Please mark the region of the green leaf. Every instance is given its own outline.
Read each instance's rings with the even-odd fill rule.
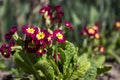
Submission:
[[[70,80],[81,79],[79,80],[84,80],[84,75],[85,77],[86,73],[91,66],[91,64],[88,59],[86,54],[83,54],[83,55],[79,57],[77,63],[74,68],[74,70],[70,78]]]
[[[99,75],[108,71],[111,70],[112,67],[110,66],[104,66],[100,68],[97,68],[97,74]]]
[[[66,60],[65,51],[63,49],[59,48],[58,51],[59,52],[60,52],[61,59],[60,59],[63,66],[65,64],[63,63],[67,61]]]
[[[97,63],[97,67],[99,67],[103,65],[105,61],[105,56],[101,56],[97,57],[96,61],[97,61],[96,65]]]
[[[20,68],[25,72],[28,74],[33,74],[34,73],[33,66],[26,57],[26,53],[25,53],[22,51],[18,51],[13,55],[13,59],[19,68]]]
[[[49,66],[51,65],[45,60],[43,61],[39,60],[41,61],[37,61],[39,62],[35,64],[35,67],[43,73],[46,79],[47,80],[54,80],[55,76],[54,74],[54,70],[53,67]]]
[[[83,77],[89,68],[90,68],[91,64],[88,59],[87,56],[87,54],[83,54],[78,60],[77,64],[79,65],[78,71],[77,72],[79,73],[79,77]]]
[[[49,60],[50,65],[53,67],[55,75],[57,76],[55,77],[59,77],[62,78],[62,76],[61,72],[60,72],[58,67],[54,61],[53,60]]]
[[[91,64],[91,65],[88,70],[84,76],[84,80],[95,80],[95,79],[97,75],[97,67],[96,63],[94,59],[92,59],[90,60]]]
[[[94,6],[91,6],[90,11],[90,23],[92,24],[96,21],[98,21],[99,17],[100,16],[98,11],[97,10]]]
[[[65,50],[66,62],[66,64],[70,64],[69,63],[75,54],[77,54],[76,49],[76,48],[73,43],[67,41],[66,43]]]

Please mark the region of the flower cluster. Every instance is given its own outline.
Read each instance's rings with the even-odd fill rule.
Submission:
[[[54,8],[50,6],[43,6],[39,11],[39,12],[43,17],[43,21],[46,21],[43,23],[45,23],[47,27],[48,25],[48,29],[39,28],[32,25],[23,25],[21,31],[25,36],[26,37],[22,39],[16,32],[17,32],[17,27],[15,26],[11,28],[13,29],[9,30],[9,31],[5,36],[6,39],[10,41],[15,34],[13,33],[16,33],[18,37],[21,41],[23,44],[24,45],[18,45],[20,46],[21,46],[23,50],[24,50],[28,53],[34,53],[39,55],[43,55],[43,54],[47,53],[47,48],[56,43],[56,42],[60,43],[64,43],[66,41],[63,31],[58,27],[53,30],[50,29],[49,25],[51,25],[55,23],[55,24],[58,23],[60,24],[58,25],[62,25],[60,23],[62,22],[62,18],[61,17],[63,16],[63,12],[60,6],[58,5],[54,7]],[[4,57],[8,58],[13,50],[12,47],[17,46],[15,45],[19,46],[16,44],[12,45],[13,46],[9,45],[8,46],[5,44],[1,46],[0,51]],[[65,26],[69,28],[69,29],[73,29],[72,26],[73,25],[69,22],[65,22]],[[14,43],[18,41],[14,39]]]
[[[101,52],[99,53],[104,54],[105,52],[105,47],[101,45],[100,46],[96,46],[93,51],[94,51],[95,56],[97,53],[97,52]]]
[[[80,31],[80,34],[86,36],[90,36],[88,37],[92,38],[92,41],[95,41],[93,40],[94,38],[96,42],[96,40],[100,40],[100,36],[99,32],[98,23],[95,23],[94,25],[90,27],[85,27],[87,26],[83,27],[82,31]],[[93,43],[91,47],[93,47],[92,50],[93,48],[93,53],[96,55],[98,52],[102,54],[104,54],[105,50],[104,46],[100,44],[101,45],[99,45],[95,43]]]
[[[57,41],[59,43],[64,43],[66,40],[62,31],[63,30],[58,29],[54,30],[51,34],[48,30],[41,29],[34,26],[33,26],[26,25],[22,26],[22,31],[25,35],[25,39],[23,40],[22,40],[24,44],[24,48],[27,52],[32,53],[37,53],[39,55],[45,54],[46,52],[46,46],[48,46],[52,44],[54,42],[52,41]],[[9,58],[12,51],[12,48],[10,48],[16,44],[14,42],[10,42],[10,44],[8,46],[5,44],[1,46],[0,51],[4,57],[8,58],[8,56]],[[14,29],[14,27],[9,31],[13,31],[12,30],[15,32],[13,29]],[[6,36],[11,38],[11,35],[8,35]]]
[[[41,55],[46,53],[46,48],[47,44],[48,46],[52,44],[53,42],[53,41],[57,40],[57,42],[62,43],[66,42],[65,41],[65,38],[63,33],[62,30],[58,29],[54,30],[51,34],[48,30],[41,29],[33,26],[31,26],[26,25],[22,27],[22,32],[26,35],[26,39],[24,41],[25,45],[25,49],[29,52],[37,53],[37,54]]]
[[[10,40],[8,46],[7,44],[3,44],[0,48],[0,51],[2,55],[6,58],[9,58],[11,54],[12,56],[14,54],[14,50],[12,50],[12,47],[15,46],[15,41],[11,39],[14,34],[17,30],[17,27],[13,26],[15,27],[13,27],[9,30],[7,34],[5,34],[5,38],[6,40]]]
[[[51,6],[43,6],[39,11],[39,13],[43,15],[43,18],[47,25],[48,23],[48,25],[54,22],[61,23],[62,21],[61,17],[63,16],[63,12],[60,6],[58,5],[54,7],[56,8],[55,9]]]
[[[86,35],[92,38],[96,38],[96,39],[100,40],[100,34],[99,36],[98,26],[96,25],[94,25],[90,27],[85,27],[87,26],[83,27],[83,28],[81,32],[79,33],[85,35]]]
[[[12,27],[12,30],[11,28],[5,36],[5,39],[8,40],[10,40],[11,39],[13,34],[17,31],[17,27],[16,26]]]
[[[62,10],[60,5],[58,5],[54,7],[50,6],[43,6],[39,11],[39,13],[43,15],[43,20],[46,24],[46,25],[50,26],[54,25],[55,26],[63,22],[62,20],[63,14],[64,16],[63,10]],[[73,27],[71,23],[67,21],[65,21],[64,24],[67,28],[73,30]]]
[[[114,24],[116,28],[120,30],[120,21],[116,21]]]

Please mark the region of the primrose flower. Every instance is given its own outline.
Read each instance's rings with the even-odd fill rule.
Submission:
[[[26,41],[28,40],[24,41],[25,45],[25,49],[29,52],[33,52],[32,53],[36,52],[36,51],[39,47],[34,40],[32,40]]]
[[[43,6],[39,11],[40,14],[44,14],[46,11],[50,11],[51,10],[51,6]]]
[[[79,33],[81,35],[87,35],[87,27],[85,25]]]
[[[10,40],[11,39],[13,34],[17,31],[17,27],[15,26],[13,26],[8,32],[8,33],[4,35],[6,36],[4,36],[6,40]]]
[[[104,54],[105,51],[104,46],[99,46],[99,49],[102,54]]]
[[[55,37],[58,43],[59,42],[64,43],[66,40],[62,32],[62,30],[58,29],[56,30],[54,30],[53,35]]]
[[[1,46],[0,49],[1,54],[6,58],[9,58],[11,53],[11,47],[6,45],[7,44],[5,44]]]
[[[14,34],[14,33],[18,30],[16,26],[14,26],[8,31]]]
[[[67,28],[73,30],[73,27],[71,23],[67,21],[64,23]]]
[[[22,28],[22,32],[28,36],[32,37],[36,36],[35,35],[38,31],[38,29],[36,27],[32,26],[24,25]]]
[[[116,21],[115,24],[116,28],[119,28],[120,30],[120,21]]]
[[[63,12],[60,5],[59,5],[55,6],[55,7],[57,14],[57,16],[62,17],[63,16]]]
[[[43,48],[39,48],[36,53],[39,55],[42,55],[46,53],[46,50]]]
[[[49,36],[47,38],[47,43],[50,44],[51,44],[54,38],[53,39],[53,34],[49,34]]]
[[[42,45],[44,47],[45,47],[48,41],[48,36],[49,38],[50,33],[46,30],[41,29],[36,35],[35,37],[36,43]]]
[[[92,28],[88,28],[87,32],[88,36],[95,36],[93,35],[97,32]]]

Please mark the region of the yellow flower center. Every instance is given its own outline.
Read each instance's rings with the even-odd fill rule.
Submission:
[[[63,35],[61,33],[57,33],[57,35],[56,35],[58,39],[63,39]]]
[[[28,33],[34,34],[33,33],[36,31],[32,28],[29,28],[27,29],[26,29]]]
[[[95,31],[93,29],[90,29],[89,28],[88,33],[93,34],[94,34]]]
[[[45,36],[46,35],[42,32],[39,32],[36,36],[38,40],[40,40],[44,38]]]
[[[120,28],[118,27],[120,27],[120,22],[116,22],[116,27]]]
[[[42,53],[43,49],[39,49],[39,52]]]

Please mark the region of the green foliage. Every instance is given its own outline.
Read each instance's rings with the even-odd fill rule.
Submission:
[[[90,67],[86,73],[84,77],[84,80],[95,80],[95,79],[97,75],[97,66],[95,60],[93,60],[91,59],[90,61],[92,65]]]
[[[23,52],[18,51],[14,54],[13,58],[15,62],[17,65],[18,66],[25,72],[28,74],[30,74],[34,73],[32,66],[33,68],[33,66],[30,62],[26,57],[26,54],[22,51]]]
[[[110,70],[111,70],[112,67],[110,66],[103,66],[98,68],[97,69],[97,74],[99,75],[104,73]]]
[[[39,62],[35,64],[35,65],[37,69],[38,70],[39,70],[43,73],[45,78],[47,79],[45,80],[54,80],[55,76],[54,75],[54,71],[53,66],[52,68],[48,62],[44,60],[39,60],[41,61],[37,61]]]
[[[64,45],[63,47],[59,47],[58,51],[61,55],[61,57],[60,61],[55,61],[52,59],[48,57],[46,56],[48,55],[44,55],[40,57],[38,57],[40,58],[34,61],[32,61],[34,57],[32,56],[34,55],[27,55],[23,50],[21,53],[18,51],[14,54],[13,59],[14,57],[14,60],[19,67],[25,72],[29,74],[31,74],[35,75],[36,78],[36,72],[39,79],[40,78],[42,80],[56,80],[54,79],[61,80],[79,80],[77,79],[82,80],[94,80],[97,74],[98,71],[98,74],[108,71],[110,68],[107,67],[101,68],[96,67],[99,65],[102,65],[103,61],[99,61],[101,59],[105,60],[104,59],[103,57],[102,57],[96,61],[98,61],[100,62],[96,64],[95,60],[91,59],[88,59],[88,55],[86,54],[84,54],[78,57],[77,55],[78,51],[78,50],[72,43],[67,41]],[[102,70],[104,71],[101,71]]]

